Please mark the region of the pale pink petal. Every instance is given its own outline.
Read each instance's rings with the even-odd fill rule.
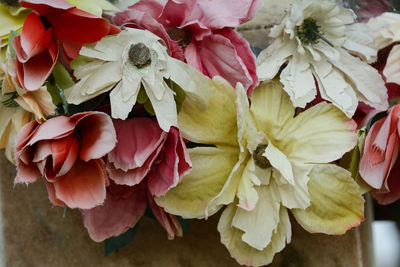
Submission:
[[[197,0],[169,0],[165,5],[162,13],[158,20],[164,25],[167,30],[168,30],[173,27],[183,25],[186,17],[189,16],[196,1]]]
[[[248,42],[236,32],[232,30],[224,30],[217,33],[220,34],[229,39],[235,48],[238,55],[241,59],[250,75],[252,79],[252,85],[248,89],[246,94],[250,97],[254,89],[258,84],[258,79],[256,71],[256,65],[255,56],[250,47]]]
[[[121,169],[115,168],[114,164],[110,162],[107,162],[107,171],[110,177],[114,182],[118,184],[123,185],[133,186],[138,184],[144,179],[151,169],[153,164],[163,147],[162,145],[159,145],[155,151],[150,155],[146,161],[142,166],[125,171]]]
[[[211,78],[215,76],[220,76],[227,80],[234,88],[239,81],[243,85],[246,90],[253,86],[254,81],[242,59],[240,58],[235,46],[233,45],[231,41],[222,35],[218,34],[213,34],[215,35],[208,36],[202,41],[195,43],[197,49],[185,50],[185,56],[189,64],[195,67],[200,64],[197,62],[192,62],[191,59],[196,58],[201,59],[201,66],[204,68],[203,73]],[[189,55],[194,52],[198,53],[198,55]],[[243,49],[242,47],[237,49]]]
[[[38,127],[36,132],[32,136],[27,144],[30,146],[42,140],[49,140],[62,138],[70,134],[74,131],[75,125],[71,122],[69,118],[65,116],[60,116],[49,119]]]
[[[390,190],[375,190],[371,191],[372,196],[377,200],[379,204],[384,205],[390,204],[396,201],[400,198],[400,158],[397,158],[397,160],[393,167],[387,180],[388,182],[387,186]]]
[[[150,193],[154,196],[161,196],[166,194],[169,189],[176,186],[180,181],[184,174],[188,172],[191,168],[191,163],[188,157],[188,153],[185,145],[181,137],[177,128],[171,127],[167,140],[164,144],[164,148],[161,155],[159,156],[160,162],[153,167],[148,176],[148,186]]]
[[[147,160],[158,148],[165,139],[166,135],[160,128],[155,120],[144,118],[134,118],[136,119],[120,120],[113,120],[117,135],[117,144],[113,151],[108,154],[108,160],[117,168],[125,171],[143,166]]]
[[[116,143],[116,134],[111,118],[107,114],[100,112],[92,112],[79,113],[74,115],[69,118],[76,123],[76,130],[78,135],[80,139],[80,149],[79,156],[82,160],[87,161],[100,158],[104,156],[108,153],[115,147]]]
[[[171,39],[168,34],[163,25],[158,22],[150,13],[146,13],[141,10],[136,9],[137,5],[142,3],[153,2],[151,1],[144,1],[136,4],[126,11],[117,13],[113,19],[113,22],[117,25],[121,25],[126,24],[127,27],[135,28],[144,29],[148,30],[159,37],[163,39],[166,45],[171,56],[177,59],[182,60],[184,59],[183,52],[182,48],[178,44],[178,43]]]
[[[199,49],[195,42],[191,42],[185,49],[184,55],[186,60],[188,64],[195,68],[206,76],[211,77],[207,71],[207,69],[203,66],[202,59],[198,50]]]
[[[376,189],[380,189],[383,185],[387,190],[387,179],[398,155],[399,137],[397,131],[400,113],[400,105],[396,105],[391,110],[388,116],[374,123],[369,132],[365,141],[364,152],[360,162],[360,175],[369,185]]]
[[[27,184],[35,182],[41,175],[41,174],[35,164],[25,165],[25,164],[21,162],[17,162],[17,172],[16,176],[14,180],[14,184],[23,183]]]
[[[64,202],[68,207],[73,208],[90,209],[103,203],[106,196],[106,182],[107,178],[103,161],[100,159],[85,162],[81,160],[77,160],[69,172],[65,175],[57,178],[54,183],[55,193],[56,198]]]
[[[110,237],[119,235],[133,227],[144,213],[146,208],[146,191],[139,187],[131,187],[118,185],[111,183],[109,188],[107,190],[107,195],[104,204],[89,210],[82,210],[83,220],[84,224],[88,231],[91,238],[96,242],[100,242]],[[114,189],[118,192],[113,192]]]
[[[128,7],[128,9],[137,10],[147,14],[156,19],[157,18],[161,15],[162,9],[163,11],[164,6],[161,2],[152,0],[142,0]]]
[[[50,201],[53,205],[64,207],[67,205],[56,197],[56,196],[54,184],[53,182],[49,182],[45,180],[45,182],[48,194],[48,197]]]
[[[151,196],[149,192],[148,195],[148,199],[150,207],[154,215],[157,219],[161,225],[167,232],[168,236],[168,239],[172,240],[176,236],[180,237],[183,236],[183,231],[181,225],[176,217],[176,216],[173,215],[165,212],[163,208],[159,207]]]
[[[56,140],[51,143],[52,149],[53,173],[57,176],[62,176],[66,174],[73,166],[77,158],[79,150],[79,145],[77,136],[71,135],[67,137],[62,139]]]
[[[16,160],[17,160],[26,144],[30,139],[37,131],[37,127],[39,124],[34,120],[24,125],[18,133],[15,140],[15,150]]]
[[[249,20],[254,16],[256,11],[257,11],[261,8],[263,4],[263,0],[220,0],[216,1],[202,0],[196,0],[191,13],[184,17],[184,24],[195,20],[199,20],[202,24],[207,26],[207,27],[215,30],[220,29],[227,27],[236,27],[245,22]]]

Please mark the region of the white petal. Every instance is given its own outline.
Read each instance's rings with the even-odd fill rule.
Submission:
[[[128,116],[136,102],[137,96],[139,92],[141,83],[140,80],[130,82],[123,78],[119,84],[114,88],[110,94],[111,114],[112,118],[121,119],[125,120]],[[123,96],[123,92],[130,89],[131,93],[131,97],[126,100]]]
[[[341,73],[328,62],[324,60],[325,61],[317,62],[313,63],[313,65],[317,80],[319,85],[319,89],[323,98],[333,103],[337,107],[341,110],[350,118],[352,117],[358,105],[357,97],[352,88],[350,84],[346,81]]]
[[[256,206],[253,210],[249,211],[239,208],[237,210],[232,222],[232,226],[243,231],[242,240],[252,247],[262,251],[270,243],[274,231],[276,231],[280,219],[279,214],[280,207],[279,198],[275,194],[273,186],[260,186],[262,187],[255,187],[259,195],[259,200]]]
[[[281,67],[294,52],[294,47],[290,44],[283,44],[280,40],[276,40],[269,46],[261,52],[257,58],[257,74],[260,80],[260,81],[269,80],[273,79],[278,72]]]
[[[288,65],[282,72],[280,76],[280,80],[284,85],[284,89],[288,94],[294,106],[304,108],[306,104],[310,102],[315,98],[316,94],[316,88],[314,79],[310,65],[305,56],[295,55],[297,56],[293,56]]]
[[[400,84],[400,45],[395,45],[391,50],[387,59],[387,60],[383,73],[386,79],[386,82]]]
[[[178,126],[178,122],[176,104],[174,98],[173,91],[168,87],[166,83],[162,80],[157,85],[164,88],[165,92],[161,99],[159,100],[156,98],[153,92],[153,88],[151,88],[147,83],[145,79],[143,84],[148,97],[153,107],[158,123],[160,127],[163,131],[168,132],[171,126]]]
[[[378,110],[387,110],[388,106],[388,99],[387,90],[384,82],[378,71],[371,66],[357,58],[348,54],[344,49],[339,49],[340,53],[341,53],[340,60],[330,60],[330,62],[342,71],[346,76],[348,80],[352,82],[353,86],[357,91],[356,91],[358,99],[373,107]]]
[[[306,209],[310,204],[310,196],[308,190],[308,186],[307,186],[309,179],[308,175],[311,170],[311,166],[293,164],[294,180],[294,185],[288,184],[284,184],[277,186],[282,203],[286,208],[291,209],[295,208],[302,209]]]
[[[269,142],[267,147],[263,155],[265,157],[268,159],[273,167],[278,170],[283,177],[289,184],[294,185],[294,178],[291,163],[287,157],[278,149],[270,142]]]

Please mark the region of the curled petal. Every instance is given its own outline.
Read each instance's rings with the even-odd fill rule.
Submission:
[[[103,161],[100,159],[85,162],[81,160],[77,160],[71,170],[63,176],[57,178],[54,182],[55,195],[57,199],[65,203],[68,207],[73,208],[90,209],[102,204],[106,197],[106,189],[107,177]]]

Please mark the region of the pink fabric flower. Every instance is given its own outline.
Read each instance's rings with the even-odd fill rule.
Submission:
[[[126,120],[113,120],[117,135],[117,146],[108,154],[107,171],[112,181],[107,191],[107,197],[104,205],[88,210],[82,211],[85,225],[92,239],[98,242],[110,237],[119,235],[135,225],[140,217],[144,214],[147,203],[162,226],[167,230],[168,236],[171,240],[175,235],[182,236],[182,229],[176,217],[167,213],[154,202],[154,196],[162,196],[171,188],[177,185],[185,174],[191,170],[191,164],[187,149],[178,129],[172,126],[169,133],[162,131],[155,120],[147,118],[135,118]]]
[[[366,183],[373,187],[372,194],[378,201],[381,204],[389,204],[400,198],[400,162],[398,157],[399,147],[399,137],[400,125],[399,121],[400,115],[400,104],[391,107],[388,116],[374,123],[369,132],[366,138],[363,155],[360,162],[360,169],[359,173]]]
[[[17,164],[17,174],[15,178],[15,183],[31,183],[36,181],[40,176],[44,177],[48,191],[50,201],[55,205],[73,208],[89,209],[103,203],[106,196],[106,187],[108,181],[103,160],[101,158],[113,149],[116,143],[116,134],[111,119],[107,114],[98,112],[77,113],[70,117],[61,116],[52,118],[41,124],[33,121],[24,126],[19,133],[16,139],[15,155]]]
[[[26,90],[31,91],[36,90],[40,88],[51,72],[58,58],[59,52],[59,44],[63,52],[62,54],[67,61],[70,61],[78,55],[79,51],[83,44],[90,43],[98,41],[108,34],[114,34],[120,31],[117,27],[111,25],[109,21],[103,18],[100,18],[77,8],[63,0],[24,0],[20,2],[21,6],[32,9],[34,12],[29,14],[24,23],[21,34],[13,39],[13,45],[16,50],[18,71],[17,74],[19,82]]]
[[[143,0],[131,6],[126,11],[117,13],[113,20],[116,25],[121,25],[125,24],[130,27],[141,27],[153,32],[165,41],[173,57],[183,60],[211,78],[218,75],[223,77],[235,87],[238,82],[242,83],[250,96],[258,81],[256,73],[255,57],[245,39],[231,29],[252,18],[263,4],[263,0],[221,0],[217,1],[199,0],[170,0],[164,5],[154,0]]]

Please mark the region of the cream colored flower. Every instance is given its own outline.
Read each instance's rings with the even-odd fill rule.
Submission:
[[[112,90],[110,94],[111,109],[113,118],[126,119],[136,102],[141,87],[143,87],[151,103],[160,126],[165,131],[169,131],[170,126],[177,126],[177,110],[173,92],[168,86],[164,80],[170,78],[182,88],[188,97],[193,99],[204,109],[207,105],[211,80],[190,66],[169,56],[159,37],[148,31],[133,29],[126,29],[117,35],[105,37],[100,41],[92,45],[84,46],[79,54],[93,59],[90,63],[80,66],[74,71],[74,75],[81,80],[65,92],[68,103],[79,104],[105,92]]]
[[[16,67],[15,62],[8,57],[8,62],[0,64],[0,72],[2,76],[0,102],[0,148],[5,148],[7,159],[14,163],[14,141],[17,134],[24,125],[33,119],[35,119],[40,123],[46,121],[46,115],[50,115],[55,113],[56,107],[52,102],[51,96],[45,86],[40,88],[36,91],[28,92],[23,89],[18,82],[16,75]]]
[[[288,62],[287,66],[280,72],[280,80],[284,85],[284,89],[289,95],[294,105],[298,107],[304,107],[316,97],[317,91],[317,84],[322,98],[331,102],[345,113],[348,117],[352,117],[360,101],[365,103],[379,110],[384,110],[388,108],[386,88],[382,79],[378,72],[366,63],[351,55],[346,49],[365,53],[367,58],[374,54],[368,49],[362,51],[354,43],[357,38],[354,34],[349,38],[346,29],[346,25],[353,23],[355,19],[354,13],[349,9],[341,8],[333,2],[325,0],[298,0],[293,3],[290,10],[280,25],[275,26],[271,31],[271,37],[276,38],[274,42],[260,54],[257,60],[258,67],[257,72],[260,80],[270,80],[274,78],[285,63]]]
[[[185,101],[179,116],[179,124],[184,137],[193,142],[211,145],[189,149],[193,169],[181,182],[164,196],[156,199],[157,203],[170,213],[179,215],[186,218],[203,218],[214,214],[220,209],[226,206],[218,225],[222,243],[227,247],[231,254],[239,263],[254,266],[266,265],[272,262],[274,255],[285,247],[291,238],[291,229],[288,213],[289,209],[296,219],[307,231],[331,234],[342,234],[363,220],[363,199],[358,191],[358,187],[348,171],[330,163],[338,159],[355,145],[356,139],[355,132],[356,124],[331,104],[321,103],[295,116],[295,109],[279,82],[262,83],[253,93],[250,106],[243,87],[239,85],[236,91],[226,82],[219,78],[213,78],[214,85],[208,110],[202,112],[189,100]]]

